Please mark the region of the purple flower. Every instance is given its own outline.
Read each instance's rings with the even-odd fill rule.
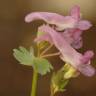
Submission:
[[[81,34],[82,36],[83,31],[88,29],[92,26],[90,22],[86,20],[82,20],[80,14],[80,8],[79,6],[75,6],[71,9],[70,14],[70,16],[63,16],[56,13],[42,12],[34,12],[29,14],[25,17],[25,21],[28,22],[29,22],[40,19],[43,20],[48,24],[50,24],[55,25],[54,29],[57,31],[65,31],[60,34],[64,37],[62,38],[64,38],[76,49],[77,49],[81,48],[83,44]],[[46,40],[48,38],[47,36]]]
[[[86,54],[83,55],[78,52],[67,42],[65,38],[63,38],[61,34],[49,26],[48,25],[44,25],[40,27],[39,26],[39,31],[42,32],[46,33],[42,36],[38,37],[36,41],[38,41],[36,42],[44,40],[54,44],[58,50],[59,50],[61,54],[60,58],[65,62],[72,65],[72,66],[82,73],[87,76],[91,76],[94,75],[95,71],[95,70],[90,64],[91,61],[90,61],[94,54],[92,51],[88,51],[84,53]]]
[[[55,13],[47,12],[33,12],[29,14],[25,17],[25,21],[27,22],[31,22],[35,20],[39,20],[39,19],[43,20],[48,24],[52,24],[56,26],[56,30],[60,30],[60,31],[65,29],[74,28],[79,28],[81,30],[86,30],[90,28],[92,26],[90,22],[86,20],[82,20],[80,17],[80,10],[79,6],[75,6],[71,9],[70,16],[63,16],[59,14]]]
[[[38,19],[44,20],[47,24],[42,26],[38,28],[38,32],[44,32],[44,34],[40,36],[35,39],[36,42],[47,41],[54,44],[56,48],[60,51],[61,54],[60,57],[64,62],[69,64],[73,66],[76,69],[82,73],[87,76],[91,76],[94,75],[95,71],[95,69],[90,65],[91,61],[92,56],[93,58],[94,53],[92,51],[88,51],[84,53],[84,55],[79,53],[74,49],[78,49],[82,47],[82,38],[81,36],[83,31],[88,29],[92,26],[90,22],[86,20],[82,20],[80,14],[80,7],[76,6],[74,6],[71,10],[69,16],[63,16],[59,14],[55,13],[43,12],[34,12],[29,14],[25,17],[25,21],[29,23],[30,22],[36,20],[40,20]],[[54,26],[50,27],[50,24]],[[58,31],[63,31],[65,32],[60,32]]]
[[[82,46],[83,41],[82,43],[82,36],[81,38],[82,31],[77,29],[72,29],[70,30],[66,30],[63,32],[59,32],[57,33],[63,37],[61,38],[64,38],[71,46],[72,44],[72,48],[73,47],[76,49],[83,47]],[[44,34],[36,38],[35,37],[35,41],[41,42],[42,40],[42,38],[47,41],[48,41],[48,39],[51,44],[52,42],[51,38],[46,34],[48,33],[44,33]],[[38,32],[42,32],[42,29],[41,31],[39,27],[38,29]],[[57,32],[57,31],[56,30],[56,32]],[[70,33],[70,34],[69,35],[69,33]]]

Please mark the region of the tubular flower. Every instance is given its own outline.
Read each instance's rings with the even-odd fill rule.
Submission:
[[[64,31],[60,34],[64,37],[62,38],[65,38],[72,46],[73,47],[76,49],[77,49],[81,48],[83,44],[81,34],[82,36],[83,31],[88,29],[92,26],[90,22],[86,20],[82,20],[80,14],[80,8],[79,6],[75,6],[71,9],[70,14],[69,16],[64,16],[56,13],[42,12],[34,12],[29,14],[25,17],[25,21],[28,22],[29,22],[40,19],[43,20],[48,24],[55,25],[54,30],[58,31],[56,32],[60,31]],[[48,36],[45,35],[44,37],[47,39],[48,39]]]
[[[35,20],[40,20],[38,19],[43,20],[48,24],[52,24],[56,26],[56,30],[60,30],[61,31],[65,29],[76,28],[80,29],[81,30],[86,30],[90,28],[92,26],[90,22],[86,20],[82,20],[80,16],[80,7],[78,6],[74,6],[71,10],[70,15],[68,16],[64,16],[56,13],[46,12],[33,12],[29,14],[25,17],[25,21],[29,23],[30,22],[34,21]]]
[[[82,35],[82,31],[77,29],[73,29],[69,30],[65,30],[64,32],[61,32],[55,31],[59,33],[58,34],[62,36],[62,38],[64,38],[70,45],[76,49],[78,49],[82,47],[83,43],[81,35]],[[40,42],[42,41],[42,38],[46,39],[46,41],[50,40],[48,41],[52,43],[51,40],[52,42],[51,38],[47,35],[47,33],[41,31],[39,27],[38,29],[38,32],[42,32],[44,34],[39,36],[40,37],[36,36],[38,37],[34,40]]]
[[[87,76],[91,76],[94,75],[95,71],[95,69],[90,65],[91,61],[92,56],[93,58],[94,53],[91,51],[86,51],[84,55],[76,51],[75,49],[78,49],[82,47],[82,38],[81,36],[83,31],[88,29],[92,26],[90,22],[86,20],[82,20],[80,14],[80,7],[76,6],[74,6],[71,10],[69,16],[64,16],[56,13],[42,12],[34,12],[29,14],[25,17],[25,21],[29,23],[30,22],[36,20],[44,20],[47,24],[42,26],[38,28],[38,32],[42,32],[45,33],[40,36],[36,36],[38,37],[35,39],[36,42],[47,41],[50,43],[54,44],[56,48],[60,51],[61,54],[60,57],[64,62],[69,64],[73,66],[76,69],[82,73]],[[51,27],[49,26],[50,24],[54,26]],[[64,32],[59,32],[59,31],[63,31]]]
[[[90,65],[91,59],[93,57],[94,53],[91,51],[90,50],[86,52],[85,53],[84,55],[76,51],[66,40],[61,34],[58,33],[60,32],[55,32],[57,31],[51,28],[51,27],[47,25],[42,25],[44,26],[39,27],[39,31],[42,32],[46,33],[42,36],[40,37],[36,37],[38,38],[34,41],[44,41],[44,40],[54,44],[55,46],[60,52],[61,53],[60,58],[65,62],[72,65],[73,67],[82,73],[87,76],[91,76],[94,75],[95,71],[95,69]]]

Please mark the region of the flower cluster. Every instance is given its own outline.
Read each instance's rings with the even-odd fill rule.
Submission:
[[[34,12],[29,14],[25,17],[25,21],[29,23],[35,20],[39,20],[40,19],[45,21],[46,23],[38,28],[38,32],[42,32],[43,34],[37,37],[36,38],[35,40],[36,42],[47,41],[55,46],[60,52],[61,53],[59,57],[66,63],[71,65],[72,66],[78,71],[87,76],[93,76],[95,72],[95,69],[89,64],[91,64],[91,60],[94,54],[93,51],[89,50],[87,51],[83,54],[79,53],[76,49],[77,49],[81,48],[83,44],[82,37],[83,36],[81,36],[84,31],[89,29],[92,26],[90,22],[86,20],[81,19],[80,8],[79,6],[74,6],[71,10],[69,16],[63,16],[59,14],[55,13],[43,12]]]

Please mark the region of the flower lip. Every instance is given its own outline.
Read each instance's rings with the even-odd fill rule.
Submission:
[[[94,55],[93,51],[89,50],[90,51],[86,51],[83,56],[82,62],[85,64],[90,64],[90,59],[92,59]]]
[[[78,22],[77,27],[78,29],[83,30],[87,30],[92,27],[92,25],[89,21],[85,20],[82,20]]]

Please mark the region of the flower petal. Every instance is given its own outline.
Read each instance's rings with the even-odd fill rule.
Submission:
[[[94,75],[96,70],[90,65],[85,65],[83,64],[82,66],[78,67],[79,71],[83,74],[87,76],[89,76],[89,77]]]
[[[78,39],[78,40],[73,42],[72,45],[75,49],[79,49],[83,46],[83,42],[82,39]]]
[[[93,76],[95,73],[95,69],[90,65],[90,61],[93,57],[94,55],[93,51],[90,50],[85,52],[81,61],[84,63],[80,65],[82,66],[80,68],[79,66],[79,71],[80,71],[87,76]]]
[[[80,19],[80,7],[76,5],[71,9],[70,15],[71,14],[72,17],[78,20]]]
[[[66,29],[65,31],[60,34],[64,37],[62,38],[65,38],[67,42],[71,44],[75,49],[77,49],[81,48],[83,44],[81,34],[82,36],[82,31],[78,29]]]
[[[60,22],[64,19],[64,16],[54,13],[44,12],[33,12],[29,14],[25,17],[25,21],[27,22],[31,22],[35,20],[41,20],[39,19],[43,20],[48,23],[54,24]]]
[[[92,28],[92,25],[89,21],[85,20],[82,20],[78,22],[77,27],[78,28],[81,30],[88,30],[91,26]]]
[[[83,60],[82,58],[83,63],[88,64],[89,63],[90,65],[90,59],[92,59],[94,55],[93,51],[89,50],[90,51],[86,51],[83,56]]]
[[[67,28],[74,28],[74,25],[75,27],[77,22],[73,17],[69,16],[63,16],[56,13],[42,12],[34,12],[29,14],[25,17],[25,21],[28,22],[30,22],[36,20],[44,20],[46,23],[51,24],[52,24],[56,25],[57,28],[55,29],[59,30],[63,30]]]
[[[57,26],[56,30],[61,31],[65,29],[75,28],[77,24],[77,20],[70,16],[65,16],[63,20],[62,19],[62,23],[61,21]]]

